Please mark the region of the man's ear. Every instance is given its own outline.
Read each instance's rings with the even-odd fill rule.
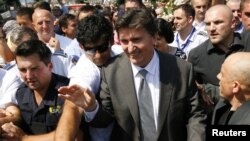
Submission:
[[[194,18],[195,17],[191,16],[186,17],[188,18],[188,22],[191,23],[193,23],[194,19]]]
[[[61,28],[62,32],[65,33],[67,29],[68,28],[62,27]]]
[[[233,87],[233,90],[232,88],[233,93],[238,93],[240,91],[241,87],[240,88],[241,84],[237,81],[233,81],[233,85],[232,83]]]
[[[53,69],[53,65],[52,62],[50,62],[48,63],[48,67],[51,71]]]

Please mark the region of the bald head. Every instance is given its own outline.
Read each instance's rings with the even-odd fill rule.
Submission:
[[[36,9],[33,14],[32,17],[33,22],[35,19],[36,21],[36,18],[40,17],[44,17],[45,16],[50,18],[53,19],[53,16],[51,12],[47,10],[43,9]]]
[[[216,5],[211,7],[206,11],[205,18],[204,22],[206,23],[206,30],[208,33],[210,40],[212,43],[217,45],[217,47],[224,49],[228,49],[224,47],[226,47],[233,42],[234,32],[235,27],[235,23],[233,19],[232,11],[231,10],[228,6],[224,5]],[[213,35],[217,34],[216,35],[216,36]]]
[[[250,53],[244,52],[239,52],[231,55],[227,58],[223,64],[223,68],[224,67],[230,72],[229,74],[232,80],[236,80],[245,85],[249,87],[248,90],[250,87]]]
[[[198,2],[202,1],[206,2],[207,6],[209,4],[209,0],[191,0],[191,5],[192,5]]]
[[[33,14],[32,16],[34,28],[38,35],[39,39],[46,43],[49,42],[50,38],[55,35],[54,30],[54,22],[52,14],[48,10],[40,9],[36,9]]]
[[[223,18],[227,18],[227,19],[231,20],[233,19],[233,15],[231,10],[228,6],[220,4],[213,6],[208,9],[206,13],[207,16],[209,13],[214,13],[218,14],[217,16],[221,15],[222,14],[223,14]],[[224,17],[225,16],[227,17]]]

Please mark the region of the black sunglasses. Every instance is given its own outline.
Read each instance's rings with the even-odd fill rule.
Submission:
[[[92,54],[96,53],[97,50],[99,53],[102,53],[106,51],[109,47],[109,42],[105,42],[104,44],[97,46],[89,48],[84,46],[83,47],[86,53]]]

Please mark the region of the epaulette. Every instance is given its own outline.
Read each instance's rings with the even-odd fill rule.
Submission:
[[[201,35],[207,37],[209,35],[204,31],[200,31],[196,34],[199,35]]]
[[[3,66],[4,71],[5,70],[9,70],[15,66],[15,63],[9,63]]]
[[[64,53],[64,51],[56,51],[52,54],[55,55],[60,56],[67,57],[67,55],[68,54]]]

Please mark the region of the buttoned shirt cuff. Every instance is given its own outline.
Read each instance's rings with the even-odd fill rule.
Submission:
[[[91,122],[94,118],[96,114],[98,112],[99,106],[99,104],[96,99],[96,105],[97,105],[94,111],[88,112],[85,111],[85,121],[87,122]]]

